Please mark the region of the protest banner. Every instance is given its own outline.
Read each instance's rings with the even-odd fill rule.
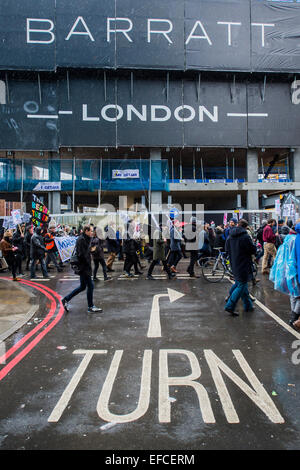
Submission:
[[[50,212],[46,206],[44,205],[42,201],[40,201],[33,193],[32,198],[33,196],[32,203],[32,222],[34,226],[40,227],[39,226],[47,224],[49,220],[49,216]]]
[[[64,262],[70,259],[74,250],[77,238],[75,237],[65,236],[67,237],[54,237],[54,240],[58,251],[62,262]]]

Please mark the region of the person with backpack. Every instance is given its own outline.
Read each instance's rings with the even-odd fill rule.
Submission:
[[[92,255],[93,263],[94,261],[93,280],[94,282],[98,282],[97,274],[100,263],[101,264],[105,282],[113,279],[107,275],[107,268],[104,257],[104,252],[103,248],[104,242],[101,229],[99,228],[94,228],[93,238],[91,239],[90,250]],[[99,237],[97,236],[99,232]]]
[[[253,304],[248,289],[248,282],[253,279],[252,257],[256,252],[256,247],[247,232],[248,223],[245,219],[240,219],[236,228],[231,229],[228,239],[227,237],[225,248],[229,255],[231,268],[235,279],[235,283],[230,290],[228,297],[226,299],[225,311],[229,312],[232,316],[236,316],[240,315],[234,310],[238,301],[241,297],[244,306],[244,310],[248,312],[253,310]]]
[[[54,265],[57,270],[57,272],[62,272],[63,270],[59,265],[57,261],[57,249],[54,238],[55,237],[56,227],[55,225],[49,225],[49,229],[48,230],[45,234],[44,236],[44,240],[47,251],[46,264],[47,270],[48,270],[50,262],[52,261]]]
[[[49,278],[45,262],[45,255],[47,252],[42,234],[42,227],[36,227],[34,233],[31,238],[30,245],[30,249],[31,267],[30,265],[31,273],[31,278],[34,279],[36,278],[35,272],[36,268],[36,263],[38,260],[41,266],[42,273],[44,278]]]
[[[102,309],[95,306],[93,300],[93,294],[94,286],[92,276],[91,254],[90,249],[91,238],[93,235],[93,230],[91,225],[87,225],[83,227],[83,233],[77,238],[74,252],[76,253],[72,257],[70,262],[72,267],[72,259],[76,266],[76,274],[79,274],[80,278],[80,285],[62,299],[62,303],[66,312],[69,312],[69,303],[71,299],[87,289],[87,293],[88,313],[98,313],[102,312]],[[74,258],[76,258],[76,264],[74,259]]]

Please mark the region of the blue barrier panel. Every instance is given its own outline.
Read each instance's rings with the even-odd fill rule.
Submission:
[[[23,189],[26,191],[33,191],[35,186],[40,182],[61,182],[62,191],[72,191],[73,187],[73,174],[75,174],[75,190],[94,192],[100,189],[100,172],[101,174],[101,189],[107,191],[140,191],[149,190],[149,184],[151,184],[151,190],[168,191],[168,187],[169,173],[167,160],[151,161],[151,179],[150,176],[150,160],[134,159],[130,160],[118,159],[103,159],[101,165],[100,160],[76,159],[75,164],[75,168],[73,168],[73,160],[29,160],[25,159],[23,167]],[[20,191],[22,184],[22,161],[11,159],[0,159],[0,191],[6,192],[13,191]]]

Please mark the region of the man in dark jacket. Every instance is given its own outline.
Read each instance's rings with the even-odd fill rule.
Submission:
[[[238,226],[230,231],[230,234],[226,242],[225,248],[229,255],[231,267],[235,279],[235,283],[231,289],[225,306],[225,310],[235,317],[239,314],[234,311],[239,298],[242,298],[245,311],[253,311],[253,305],[248,290],[248,282],[253,279],[252,264],[252,257],[256,252],[256,248],[246,230],[248,223],[246,220],[242,219],[238,222]]]
[[[109,255],[106,263],[108,272],[112,272],[114,271],[112,268],[114,261],[115,261],[116,255],[118,252],[118,241],[117,243],[116,233],[114,229],[114,225],[115,225],[113,221],[111,221],[107,227],[105,229],[106,235],[105,235],[107,242],[107,250]]]
[[[187,228],[186,232],[188,240],[187,239],[186,246],[186,250],[191,252],[190,253],[190,262],[188,266],[187,271],[189,273],[190,277],[198,277],[200,276],[196,276],[194,269],[195,263],[196,263],[198,259],[199,249],[199,232],[197,224],[197,219],[193,216],[190,220],[190,224]]]
[[[30,270],[29,269],[30,259],[30,244],[33,233],[33,226],[31,225],[27,227],[26,230],[24,238],[24,249],[26,261],[26,271]]]
[[[77,256],[78,260],[77,266],[80,277],[80,285],[69,294],[62,299],[62,303],[64,307],[67,312],[69,311],[69,306],[68,304],[71,299],[87,288],[87,292],[88,312],[93,313],[102,312],[102,309],[94,306],[93,299],[93,294],[94,286],[92,278],[91,279],[92,274],[91,253],[90,248],[91,238],[94,232],[91,225],[87,225],[83,227],[83,232],[78,238],[76,242],[75,248],[75,252]]]
[[[49,278],[49,276],[46,268],[45,259],[45,253],[47,252],[42,234],[41,235],[42,230],[40,227],[36,227],[34,233],[31,238],[30,245],[31,272],[31,278],[34,279],[36,278],[35,274],[36,264],[37,259],[41,264],[42,273],[44,278]]]

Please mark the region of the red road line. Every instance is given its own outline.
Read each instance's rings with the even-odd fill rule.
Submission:
[[[0,381],[10,372],[12,368],[16,366],[43,338],[60,320],[64,313],[64,308],[60,301],[60,309],[55,319],[33,340],[13,359],[0,371]],[[36,288],[46,295],[49,299],[51,297],[47,292],[43,291],[44,286],[41,286],[34,283],[30,283],[30,281],[19,281]],[[22,344],[24,343],[23,339],[32,336],[32,331],[15,345],[19,347],[21,346],[20,342],[23,341]],[[56,292],[52,291],[55,296],[60,300],[60,298]],[[39,324],[33,331],[41,328],[41,324]],[[48,287],[47,290],[51,291]],[[48,314],[46,318],[50,315]],[[54,311],[55,313],[56,307]],[[14,347],[10,349],[14,349]]]
[[[43,293],[51,302],[51,304],[49,312],[42,322],[41,322],[33,329],[20,340],[12,347],[2,356],[0,358],[0,363],[5,361],[18,349],[32,336],[44,326],[51,318],[54,314],[57,307],[55,300],[49,293],[44,290],[43,291],[43,286],[35,284],[35,288]]]

